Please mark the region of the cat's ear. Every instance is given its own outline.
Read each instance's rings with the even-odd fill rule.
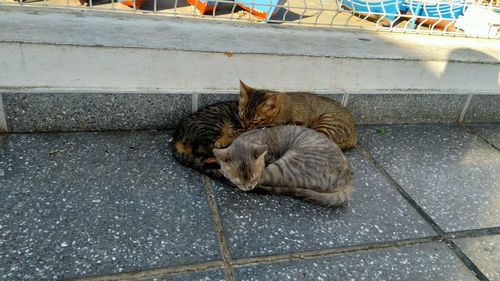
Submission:
[[[266,145],[255,145],[254,148],[254,156],[257,160],[258,159],[265,156],[266,155],[268,150],[268,146]]]
[[[253,88],[250,87],[240,80],[240,97],[246,99],[248,99],[248,96],[253,92]]]
[[[278,97],[277,95],[273,95],[268,98],[267,98],[265,102],[265,106],[270,109],[275,109],[277,107],[278,101]]]
[[[229,152],[227,148],[225,149],[219,149],[215,148],[212,150],[217,159],[223,162],[227,162],[230,161],[230,156]]]

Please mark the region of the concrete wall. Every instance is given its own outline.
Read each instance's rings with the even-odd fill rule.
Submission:
[[[216,100],[236,98],[239,78],[253,86],[280,90],[309,91],[338,98],[353,111],[359,123],[476,122],[500,120],[500,41],[381,33],[332,29],[285,27],[211,22],[110,14],[94,14],[45,9],[35,10],[8,8],[0,12],[0,128],[11,132],[144,129],[173,128],[179,119],[200,107]]]

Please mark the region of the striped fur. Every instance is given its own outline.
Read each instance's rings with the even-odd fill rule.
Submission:
[[[239,188],[246,191],[256,188],[272,193],[299,197],[325,206],[334,207],[343,205],[349,200],[354,188],[352,170],[349,162],[338,146],[324,135],[313,130],[300,126],[284,125],[252,130],[242,134],[226,149],[214,149],[214,153],[219,161],[223,175]]]
[[[174,157],[183,165],[194,168],[205,174],[218,178],[222,177],[219,170],[220,166],[212,151],[216,142],[221,142],[227,145],[234,139],[242,128],[238,115],[238,103],[235,101],[217,103],[201,109],[180,121],[174,133],[171,147]]]
[[[283,186],[258,186],[257,188],[265,191],[271,193],[279,195],[284,195],[298,197],[310,202],[315,203],[327,207],[338,207],[343,205],[350,200],[351,195],[354,189],[353,185],[348,185],[344,188],[331,192],[318,192],[314,190],[302,188],[294,188]]]
[[[289,93],[257,89],[252,88],[240,81],[239,115],[244,127],[248,129],[281,124],[293,124],[308,127],[316,130],[324,134],[330,139],[338,144],[342,150],[352,148],[357,144],[357,134],[354,119],[351,113],[337,101],[325,97],[307,93]]]

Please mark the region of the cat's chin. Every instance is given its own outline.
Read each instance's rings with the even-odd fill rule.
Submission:
[[[255,184],[254,186],[250,187],[246,187],[238,186],[239,189],[247,192],[250,191],[254,190],[256,186]]]

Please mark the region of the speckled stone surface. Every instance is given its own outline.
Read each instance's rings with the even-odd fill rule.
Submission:
[[[382,166],[434,220],[444,231],[454,231],[479,228],[500,226],[500,207],[498,203],[498,190],[500,190],[500,152],[485,142],[480,138],[455,125],[394,125],[390,126],[373,126],[360,128],[360,141],[362,146],[366,147]]]
[[[500,94],[495,95],[475,95],[473,96],[464,118],[464,122],[500,122]]]
[[[234,101],[238,100],[239,96],[237,93],[233,93],[235,94],[199,94],[198,101],[198,108],[202,108],[207,106],[213,104],[224,101],[230,101],[234,100]]]
[[[239,258],[247,256],[260,256],[298,251],[313,250],[370,243],[381,242],[435,235],[433,231],[414,210],[356,151],[348,154],[352,162],[356,182],[353,196],[351,201],[347,207],[338,209],[325,208],[290,197],[263,194],[249,193],[214,181],[214,188],[220,211],[221,218],[230,251],[233,258]]]
[[[217,103],[217,102],[233,100],[238,100],[239,96],[237,92],[233,94],[200,94],[199,97],[199,108],[202,108],[211,104]],[[328,94],[326,95],[322,95],[338,101],[341,102],[342,100],[343,95],[341,94]]]
[[[471,127],[479,134],[486,139],[495,146],[500,149],[500,122],[498,123],[482,123],[466,125],[470,127]]]
[[[0,275],[1,280],[37,280],[66,278],[76,276],[105,274],[191,263],[220,259],[219,250],[201,178],[198,174],[177,164],[169,154],[167,142],[171,135],[165,132],[117,132],[111,133],[18,134],[1,136],[0,141]]]
[[[167,276],[167,277],[147,279],[146,281],[223,281],[225,280],[224,273],[222,270],[218,270],[214,271],[205,271],[186,274],[175,275]]]
[[[477,280],[474,276],[454,254],[443,244],[438,244],[418,245],[398,248],[352,253],[297,262],[289,262],[236,268],[235,275],[237,280],[247,281],[254,280],[278,281],[283,280],[380,280],[447,280],[451,281],[460,280]]]
[[[453,240],[458,246],[472,261],[490,281],[500,281],[500,234],[495,236],[490,236],[471,238],[467,238],[455,239]]]
[[[56,94],[40,93],[34,94],[8,93],[2,95],[9,132],[32,132],[67,131],[125,130],[174,128],[179,120],[191,112],[191,95],[171,94],[141,94],[137,93],[117,94]]]
[[[467,99],[467,95],[447,95],[415,94],[411,95],[398,93],[396,94],[371,94],[349,95],[347,107],[351,110],[357,123],[360,124],[380,124],[403,123],[453,123],[457,122]]]

